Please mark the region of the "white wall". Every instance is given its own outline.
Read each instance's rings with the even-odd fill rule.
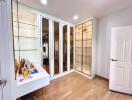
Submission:
[[[111,28],[114,27],[121,26],[132,25],[132,8],[127,8],[129,9],[122,10],[117,12],[110,15],[105,16],[98,19],[97,20],[97,57],[96,62],[97,60],[96,64],[97,68],[97,75],[104,76],[102,77],[109,78],[110,61],[109,58],[110,60],[110,44]]]

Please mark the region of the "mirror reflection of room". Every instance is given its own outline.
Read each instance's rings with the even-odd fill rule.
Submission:
[[[67,71],[67,25],[64,25],[63,28],[63,72]]]
[[[42,21],[42,44],[43,50],[42,48],[43,62],[43,66],[48,73],[50,73],[49,66],[49,20],[45,18],[43,18]]]
[[[70,27],[70,69],[73,69],[73,62],[74,56],[73,51],[74,49],[73,50],[74,46],[74,41],[73,43],[74,39],[74,31],[73,27]]]
[[[59,74],[59,23],[58,22],[54,22],[54,74]]]

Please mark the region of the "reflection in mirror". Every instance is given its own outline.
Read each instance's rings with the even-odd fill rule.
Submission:
[[[49,68],[49,51],[48,53],[49,49],[49,20],[45,18],[43,18],[42,21],[42,43],[43,51],[42,49],[43,53],[43,66],[48,73],[50,73]]]
[[[73,45],[74,41],[73,43],[74,39],[74,31],[73,27],[70,27],[70,69],[73,69],[73,58],[74,60],[73,56],[74,57],[73,53],[74,43]]]
[[[59,74],[59,23],[58,22],[54,22],[54,74]]]
[[[66,71],[67,71],[67,25],[64,25],[63,28],[63,72]]]

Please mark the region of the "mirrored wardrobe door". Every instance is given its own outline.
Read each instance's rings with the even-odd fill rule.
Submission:
[[[58,22],[54,22],[54,26],[53,24],[54,28],[54,74],[59,74],[59,23]]]
[[[63,28],[63,72],[67,71],[67,25],[64,25]]]
[[[43,58],[42,56],[43,60],[43,66],[48,73],[50,74],[49,61],[49,19],[43,18],[42,19],[42,54]]]
[[[70,27],[70,69],[73,69],[73,62],[74,60],[73,61],[74,57],[73,51],[74,49],[74,28],[72,27]]]

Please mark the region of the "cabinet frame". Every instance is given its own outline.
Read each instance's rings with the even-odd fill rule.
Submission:
[[[81,50],[82,54],[82,63],[81,61],[82,65],[81,63],[82,67],[81,65],[81,71],[78,71],[85,75],[87,75],[91,77],[94,77],[96,72],[95,67],[96,69],[96,19],[94,18],[90,18],[90,19],[83,21],[75,26],[74,29],[75,27],[74,41],[74,67],[76,71],[76,66],[75,62],[77,54],[76,56],[76,40],[77,42],[76,35],[76,26],[81,25],[82,25],[82,52]],[[91,67],[91,71],[90,75],[83,73],[83,44],[84,46],[83,41],[83,24],[89,21],[91,21],[92,19],[92,42],[91,40],[92,44],[92,51],[91,52],[92,56],[91,61],[92,59]]]

